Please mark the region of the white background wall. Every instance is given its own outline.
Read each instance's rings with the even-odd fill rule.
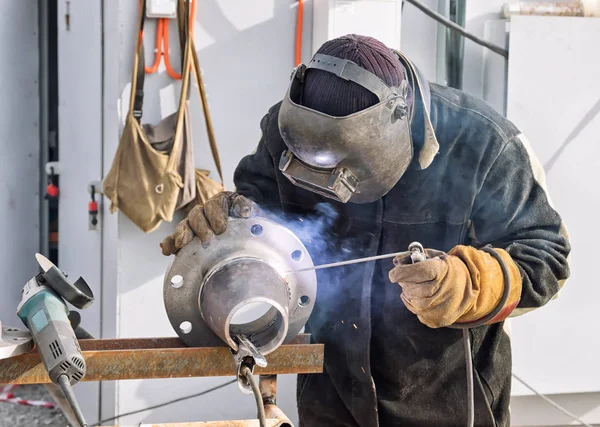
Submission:
[[[597,302],[600,295],[595,276],[596,264],[593,248],[600,235],[598,229],[590,225],[585,213],[598,211],[600,199],[595,177],[599,148],[597,143],[600,130],[600,58],[588,54],[600,41],[600,19],[557,18],[551,17],[515,17],[511,23],[511,57],[508,80],[508,117],[518,125],[531,142],[546,173],[547,183],[552,200],[567,225],[572,245],[571,262],[572,273],[559,297],[543,308],[513,321],[514,371],[545,394],[575,393],[568,407],[589,422],[600,422],[600,372],[595,355],[600,344]],[[524,425],[531,425],[531,417],[519,410],[515,418]],[[553,422],[565,422],[565,418],[551,410]],[[514,394],[525,395],[530,391],[518,386],[513,388]]]
[[[240,158],[254,149],[259,137],[259,121],[270,105],[278,101],[284,93],[292,67],[296,11],[291,0],[201,0],[195,25],[196,43],[207,87],[217,138],[221,151],[228,187],[232,188],[232,172]],[[93,311],[86,315],[89,323],[106,337],[174,336],[162,304],[162,279],[168,260],[160,254],[158,243],[173,230],[174,224],[165,224],[156,232],[145,235],[121,215],[109,215],[104,204],[102,229],[99,234],[89,233],[80,216],[64,226],[76,225],[76,231],[64,239],[61,231],[61,249],[72,261],[67,271],[74,275],[89,274],[98,278],[102,300],[99,306],[101,323]],[[121,0],[103,1],[101,11],[90,7],[85,0],[70,1],[72,23],[79,18],[85,25],[74,24],[70,34],[63,34],[77,45],[92,45],[101,52],[101,65],[94,54],[82,59],[81,55],[63,56],[66,64],[82,67],[101,67],[103,73],[100,77],[92,70],[87,82],[93,100],[78,98],[84,89],[62,93],[69,102],[63,106],[62,114],[69,119],[61,123],[61,129],[71,126],[67,133],[71,144],[81,143],[84,137],[81,129],[94,120],[92,142],[102,135],[101,165],[88,168],[77,165],[82,182],[72,189],[80,202],[87,203],[87,196],[80,187],[109,169],[116,148],[128,102],[136,17],[136,2]],[[203,390],[227,379],[176,379],[162,380],[126,381],[102,384],[101,414],[105,416],[134,410]],[[148,421],[156,422],[248,418],[254,416],[255,410],[250,398],[241,395],[233,385],[202,398],[119,419],[122,425]],[[402,48],[417,64],[429,79],[436,79],[438,25],[407,4],[404,8],[402,31]],[[144,121],[156,122],[174,111],[178,90],[161,66],[159,74],[147,77]],[[489,62],[480,48],[467,41],[465,48],[465,90],[487,97],[484,64],[500,68],[491,75],[504,73],[502,61]],[[484,22],[488,19],[498,19],[499,1],[483,2],[471,0],[467,12],[467,27],[482,36],[486,29]],[[209,154],[199,104],[194,94],[192,106],[197,167],[214,169]],[[525,397],[513,403],[513,414],[548,416],[540,425],[563,421],[533,397]],[[280,378],[279,404],[291,417],[295,414],[294,378]],[[594,402],[587,394],[559,396],[563,403],[573,406],[583,401]],[[305,46],[311,46],[311,2],[307,1],[305,21]],[[149,23],[145,32],[148,64],[154,44],[153,24]],[[493,91],[491,97],[497,108],[503,108],[502,91]],[[172,57],[177,58],[176,31],[171,26]],[[78,392],[82,398],[96,400],[95,394],[80,387]],[[98,413],[91,404],[86,410],[90,421],[95,420]],[[81,110],[89,102],[94,113]],[[430,6],[437,7],[438,0],[427,0]],[[535,425],[534,421],[522,419],[524,425]],[[102,241],[101,249],[95,246],[98,237]],[[95,248],[92,254],[79,248]],[[86,118],[85,124],[78,119],[81,115]],[[81,39],[78,44],[75,39],[79,33]],[[59,24],[64,18],[59,11]],[[305,50],[305,59],[311,55]]]

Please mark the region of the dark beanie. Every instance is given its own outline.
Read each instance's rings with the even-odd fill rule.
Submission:
[[[302,104],[307,107],[332,116],[345,116],[359,111],[376,104],[378,100],[376,95],[356,83],[344,80],[330,73],[320,70],[311,69],[307,72],[302,100]],[[372,37],[350,34],[325,42],[317,52],[318,53],[349,60],[377,76],[390,86],[398,86],[406,77],[405,69],[395,53],[381,42]]]

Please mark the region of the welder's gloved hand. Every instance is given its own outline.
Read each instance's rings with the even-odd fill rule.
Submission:
[[[164,239],[161,245],[163,255],[171,255],[192,241],[195,235],[203,242],[210,241],[216,235],[222,234],[226,230],[227,226],[228,216],[243,218],[247,218],[258,215],[261,209],[252,201],[241,195],[231,192],[221,192],[211,198],[202,205],[198,205],[191,210],[186,218],[178,224],[174,233]]]
[[[394,259],[395,268],[390,271],[389,278],[394,283],[398,283],[402,288],[402,299],[408,309],[416,315],[422,323],[433,328],[445,327],[457,323],[466,323],[482,319],[493,311],[501,301],[504,289],[504,278],[499,262],[487,252],[468,246],[459,245],[447,253],[426,249],[427,260],[413,264],[409,255]],[[502,309],[488,324],[501,321],[508,317],[520,300],[522,285],[520,270],[507,252],[501,249],[495,249],[505,263],[510,277],[510,294],[508,300]]]

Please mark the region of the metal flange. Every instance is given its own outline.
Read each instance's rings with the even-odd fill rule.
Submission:
[[[217,346],[226,343],[235,351],[239,350],[236,336],[245,336],[263,356],[268,354],[282,344],[290,341],[302,330],[312,311],[316,295],[317,280],[315,271],[290,272],[297,269],[313,267],[313,262],[307,250],[298,237],[288,229],[274,221],[263,218],[251,218],[247,219],[231,218],[226,231],[204,246],[197,237],[177,253],[167,271],[164,282],[163,293],[165,307],[169,319],[178,336],[189,346]],[[257,301],[271,307],[260,317],[247,323],[234,323],[234,314]]]

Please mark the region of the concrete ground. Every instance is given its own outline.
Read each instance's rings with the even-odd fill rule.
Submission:
[[[70,427],[62,413],[57,407],[53,408],[49,408],[28,406],[10,402],[0,402],[0,427],[39,427],[43,426],[52,427]],[[53,402],[52,398],[42,385],[23,385],[16,388],[12,391],[16,397],[29,400],[41,400],[49,402]]]

